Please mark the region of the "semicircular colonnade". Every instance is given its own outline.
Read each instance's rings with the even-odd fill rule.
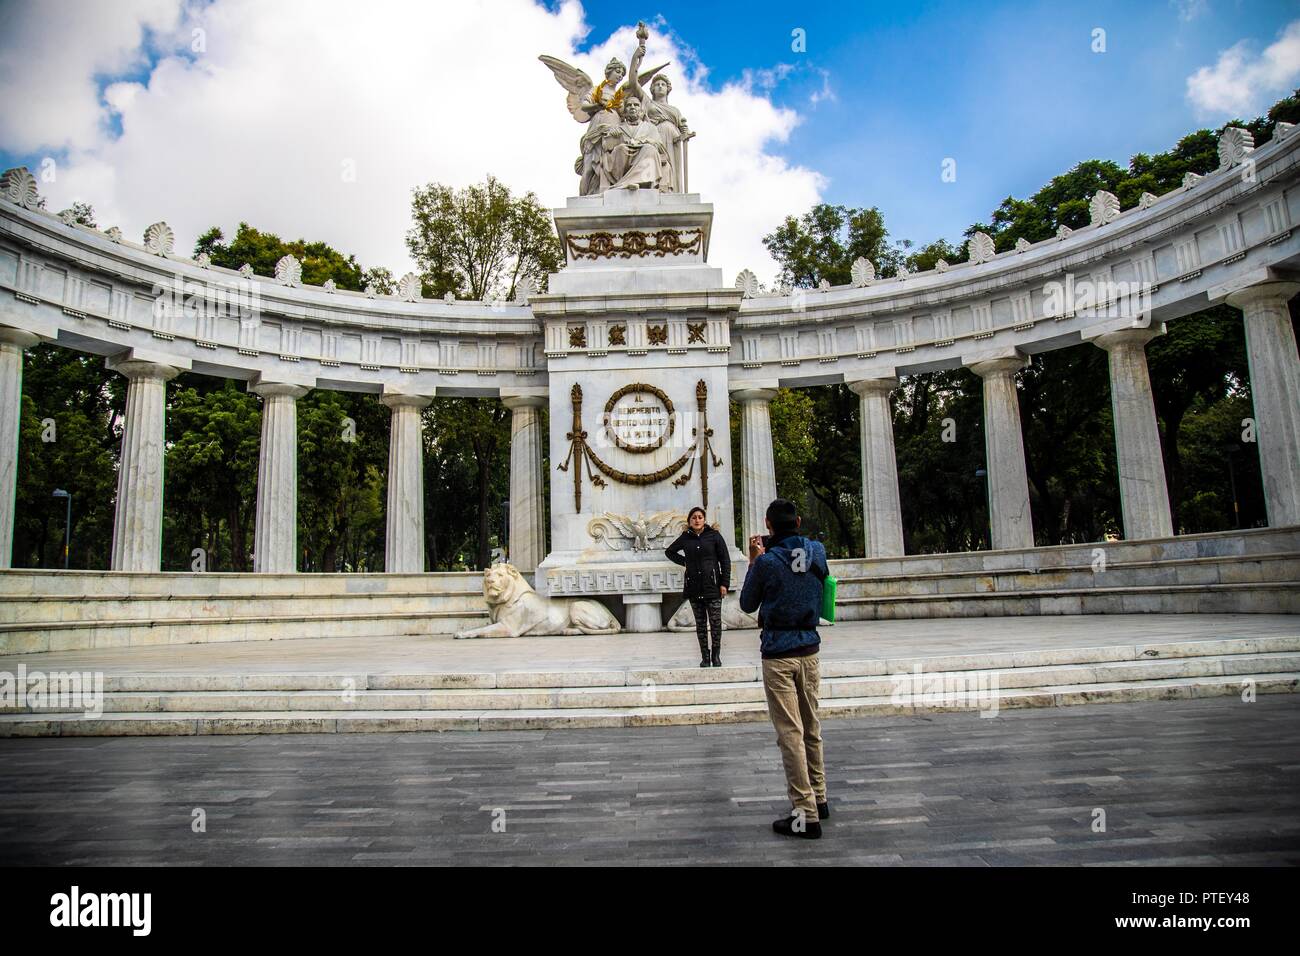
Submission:
[[[264,397],[254,568],[266,572],[296,571],[296,400],[312,388],[373,393],[392,409],[386,569],[392,572],[423,571],[420,411],[435,396],[500,396],[514,415],[509,554],[528,572],[544,563],[540,407],[551,406],[553,463],[564,455],[556,409],[568,407],[568,384],[564,396],[550,394],[578,360],[623,354],[670,367],[679,357],[703,352],[724,365],[727,393],[741,404],[742,520],[745,534],[762,530],[762,511],[775,492],[768,404],[778,388],[845,383],[860,395],[865,551],[868,558],[903,554],[902,532],[888,395],[903,375],[968,366],[983,378],[992,542],[994,550],[1034,546],[1014,375],[1031,354],[1091,341],[1109,353],[1122,509],[1126,539],[1172,536],[1161,452],[1144,346],[1166,323],[1224,301],[1243,310],[1265,497],[1270,526],[1300,525],[1300,369],[1287,303],[1300,288],[1300,130],[1280,122],[1271,141],[1256,149],[1246,131],[1230,127],[1220,141],[1220,169],[1122,212],[1114,195],[1098,193],[1091,203],[1091,225],[995,253],[991,238],[977,232],[969,244],[969,262],[877,279],[872,264],[858,260],[851,285],[761,295],[752,273],[743,271],[733,288],[720,281],[720,271],[703,269],[713,208],[677,195],[677,213],[703,224],[695,274],[717,274],[712,286],[681,288],[644,269],[643,281],[616,290],[590,283],[580,251],[566,236],[565,210],[555,211],[569,264],[546,294],[523,289],[514,302],[423,300],[418,276],[408,274],[395,295],[377,295],[302,284],[300,263],[284,258],[271,279],[174,254],[172,229],[160,221],[148,229],[141,244],[41,210],[36,181],[25,168],[5,172],[0,204],[0,569],[11,566],[23,349],[44,341],[107,357],[106,365],[129,379],[111,569],[158,572],[161,557],[164,382],[183,371],[243,380]],[[626,221],[654,224],[653,196]],[[570,200],[569,214],[588,215],[599,197]]]

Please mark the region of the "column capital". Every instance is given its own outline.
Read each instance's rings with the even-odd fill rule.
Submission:
[[[35,333],[7,326],[0,325],[0,344],[8,344],[17,346],[21,348],[29,348],[40,343],[44,339]]]
[[[390,392],[380,396],[381,403],[394,410],[400,407],[413,407],[419,409],[427,408],[432,403],[432,396]]]
[[[266,398],[274,396],[287,396],[296,400],[304,396],[310,391],[309,387],[289,383],[265,381],[247,385],[247,390]]]
[[[743,387],[729,392],[730,398],[741,403],[752,403],[756,402],[769,403],[777,396],[777,388]]]
[[[105,363],[106,368],[123,375],[131,381],[142,380],[150,380],[169,381],[180,373],[181,369],[168,364],[140,358],[124,357],[109,357]]]
[[[859,396],[865,396],[869,394],[882,393],[887,394],[899,386],[899,379],[895,376],[847,381],[845,383],[849,389]]]
[[[1300,282],[1284,281],[1266,281],[1245,288],[1229,294],[1225,300],[1228,305],[1244,310],[1247,306],[1263,301],[1273,300],[1283,306],[1300,291]]]
[[[518,409],[535,408],[544,408],[548,406],[549,400],[547,395],[524,394],[509,394],[501,393],[501,400],[505,407],[513,411]]]
[[[1124,328],[1101,333],[1085,338],[1095,345],[1109,352],[1114,349],[1132,346],[1142,348],[1152,340],[1164,334],[1166,330],[1164,323],[1153,326]]]
[[[1019,370],[1028,366],[1031,361],[1025,356],[1017,354],[1013,356],[996,357],[974,362],[969,365],[970,369],[982,378],[1014,375]]]

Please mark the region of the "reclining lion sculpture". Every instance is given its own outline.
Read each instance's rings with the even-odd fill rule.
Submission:
[[[483,591],[491,623],[481,627],[456,633],[457,639],[558,635],[597,634],[614,634],[620,631],[619,623],[610,610],[598,601],[587,599],[553,599],[540,596],[514,566],[502,563],[491,566],[484,573]]]

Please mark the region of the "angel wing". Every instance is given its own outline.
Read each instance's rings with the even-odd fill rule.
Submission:
[[[566,105],[575,120],[581,123],[588,122],[592,117],[581,108],[585,103],[589,103],[593,85],[591,79],[581,70],[553,57],[542,55],[538,58],[550,69],[556,80],[567,92]]]
[[[658,73],[670,65],[670,61],[650,70],[639,73],[637,78],[639,84],[643,87]]]

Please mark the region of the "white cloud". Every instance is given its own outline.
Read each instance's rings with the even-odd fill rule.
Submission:
[[[75,0],[43,0],[39,2],[7,4],[4,10],[4,39],[0,43],[0,101],[6,105],[0,113],[0,141],[15,152],[89,144],[98,137],[103,116],[96,93],[98,75],[122,73],[143,63],[142,46],[147,30],[166,34],[175,28],[182,12],[176,0],[123,0],[113,3],[86,3]]]
[[[1300,19],[1286,25],[1277,40],[1255,57],[1248,41],[1242,40],[1220,54],[1214,66],[1201,67],[1187,79],[1187,97],[1200,117],[1243,117],[1261,111],[1269,105],[1268,101],[1290,90],[1300,77]]]
[[[399,274],[411,265],[404,246],[412,188],[434,180],[461,186],[493,174],[517,191],[535,191],[545,206],[558,206],[578,188],[571,168],[582,129],[564,110],[564,93],[537,57],[542,52],[570,61],[597,78],[611,55],[626,61],[637,43],[629,26],[580,56],[573,49],[587,34],[581,6],[572,0],[551,11],[522,0],[477,4],[400,4],[373,0],[362,9],[345,2],[222,0],[181,10],[179,0],[140,2],[130,6],[99,4],[52,9],[45,3],[20,9],[0,43],[0,94],[9,105],[0,132],[12,151],[65,153],[56,182],[41,184],[51,209],[89,200],[103,225],[118,224],[130,236],[163,218],[178,232],[177,249],[188,250],[204,228],[220,224],[229,236],[240,219],[288,238],[322,239],[369,265],[388,265]],[[702,83],[706,69],[675,36],[652,24],[646,64],[672,60],[673,100],[699,135],[691,142],[690,187],[717,208],[710,260],[731,275],[747,266],[763,277],[776,271],[759,238],[787,214],[818,202],[824,182],[815,171],[792,166],[767,150],[788,139],[799,117],[738,82],[710,92]],[[103,82],[140,66],[146,27],[160,58],[142,81]],[[190,53],[193,28],[205,30],[206,51]],[[65,43],[55,56],[47,35]]]

